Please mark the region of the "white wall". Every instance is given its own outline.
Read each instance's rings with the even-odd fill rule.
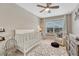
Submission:
[[[15,4],[0,4],[0,27],[4,27],[7,32],[7,30],[16,29],[37,29],[39,23],[38,22],[39,18],[27,11]]]
[[[79,36],[79,16],[76,21],[75,19],[75,12],[79,7],[78,7],[73,11],[72,16],[72,33],[74,34],[78,34]]]

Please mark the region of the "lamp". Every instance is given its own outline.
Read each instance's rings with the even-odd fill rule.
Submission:
[[[46,7],[45,11],[49,11],[51,9],[47,8]]]
[[[38,28],[39,32],[42,32],[42,29],[39,25]]]

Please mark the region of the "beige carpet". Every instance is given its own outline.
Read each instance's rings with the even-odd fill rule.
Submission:
[[[50,37],[52,38],[47,39],[49,38],[42,40],[41,40],[40,44],[29,52],[27,55],[28,56],[68,56],[66,49],[66,47],[59,46],[61,47],[57,48],[51,46],[51,42],[55,41],[54,40],[54,38]]]
[[[24,54],[20,51],[18,50],[14,52],[10,51],[7,53],[7,56],[24,56]]]
[[[56,39],[52,36],[47,36],[46,39],[42,39],[39,45],[38,45],[30,51],[28,51],[30,52],[25,55],[28,56],[68,56],[66,49],[66,47],[59,46],[61,47],[57,48],[51,46],[51,42],[52,42]],[[17,49],[16,53],[11,53],[7,55],[11,56],[23,56],[23,53],[18,50]]]

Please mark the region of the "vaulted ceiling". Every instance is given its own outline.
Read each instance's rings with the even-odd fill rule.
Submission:
[[[60,6],[59,9],[51,9],[51,13],[49,13],[45,11],[41,13],[40,14],[40,10],[44,9],[40,7],[37,7],[37,4],[43,5],[47,5],[44,3],[18,3],[16,4],[28,11],[39,17],[48,17],[61,15],[70,13],[76,8],[78,4],[76,3],[52,3],[52,5],[59,5]]]

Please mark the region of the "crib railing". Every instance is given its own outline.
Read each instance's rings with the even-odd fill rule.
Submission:
[[[20,51],[24,53],[24,55],[34,47],[40,42],[41,37],[40,32],[33,31],[29,32],[25,31],[24,33],[16,33],[15,35],[15,39],[17,42],[17,46],[19,47],[17,47]]]

